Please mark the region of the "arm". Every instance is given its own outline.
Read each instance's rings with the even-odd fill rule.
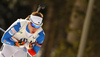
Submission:
[[[35,46],[31,49],[27,51],[31,54],[29,55],[32,55],[33,56],[37,54],[41,47],[40,47],[36,45],[33,45]],[[38,38],[37,39],[37,43],[41,45],[42,45],[42,44],[44,40],[44,38],[45,36],[43,31],[42,30],[39,34]]]
[[[14,44],[14,42],[11,37],[17,32],[18,32],[20,27],[21,27],[20,23],[19,22],[17,23],[4,34],[2,38],[2,42],[6,44],[11,45],[13,46]]]

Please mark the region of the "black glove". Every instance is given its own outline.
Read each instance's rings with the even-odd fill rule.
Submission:
[[[33,45],[32,40],[29,44],[29,49],[32,49]]]
[[[41,47],[43,45],[41,44],[36,43],[38,42],[33,42],[32,44],[32,40],[29,44],[29,49],[33,49],[32,48],[35,44],[37,47]]]
[[[27,42],[27,39],[23,38],[22,39],[18,40],[20,41],[14,42],[14,46],[19,46],[17,47],[22,46]]]

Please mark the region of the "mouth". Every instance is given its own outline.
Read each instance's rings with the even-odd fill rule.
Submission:
[[[36,32],[32,31],[32,34]]]

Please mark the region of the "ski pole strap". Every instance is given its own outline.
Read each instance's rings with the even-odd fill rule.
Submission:
[[[18,42],[18,39],[16,37],[12,36],[12,38],[16,39]]]
[[[43,44],[39,44],[36,42],[34,43],[32,44],[34,44],[38,47],[41,47],[42,45]]]

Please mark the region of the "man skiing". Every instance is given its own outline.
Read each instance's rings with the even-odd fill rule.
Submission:
[[[32,14],[25,19],[19,19],[12,24],[5,32],[2,38],[2,42],[4,46],[3,49],[0,54],[0,57],[27,57],[27,53],[31,56],[33,56],[37,54],[40,49],[41,46],[43,42],[44,38],[45,37],[44,32],[42,28],[43,22],[42,24],[43,17],[42,13],[38,12],[33,12]]]

